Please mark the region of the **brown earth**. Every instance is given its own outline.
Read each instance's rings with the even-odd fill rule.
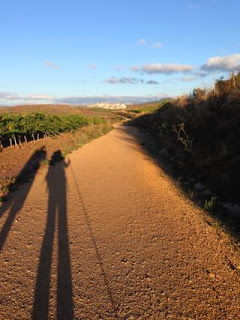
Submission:
[[[111,133],[92,142],[68,156],[66,160],[40,170],[32,180],[10,195],[8,201],[3,203],[0,209],[0,246],[1,250],[0,285],[0,319],[200,319],[240,319],[239,273],[240,263],[239,254],[234,251],[227,238],[211,225],[205,213],[193,205],[142,149],[139,143],[140,135],[136,129],[131,127],[118,126]]]
[[[59,150],[64,154],[68,153],[89,141],[104,134],[112,129],[111,123],[105,123],[97,125],[90,125],[82,128],[72,133],[66,133],[53,137],[54,138],[49,137],[21,144],[21,146],[4,148],[0,153],[0,197],[5,196],[8,191],[8,186],[13,180],[13,178],[19,177],[19,175],[23,176],[27,179],[34,174],[35,170],[43,164],[50,160],[54,151]]]
[[[118,111],[114,110],[105,109],[99,108],[91,108],[83,106],[79,107],[68,105],[60,104],[62,105],[56,105],[40,104],[38,105],[21,105],[10,107],[0,107],[0,114],[28,114],[33,113],[40,112],[48,114],[58,115],[81,114],[87,117],[98,117],[108,119],[113,119],[115,123]],[[125,114],[123,112],[123,117]]]
[[[49,114],[59,115],[66,114],[77,114],[81,113],[77,108],[69,106],[70,105],[56,105],[40,104],[38,105],[21,105],[10,107],[0,107],[0,114],[5,113],[12,113],[25,114],[37,112],[43,112]]]
[[[21,147],[9,147],[4,149],[0,154],[0,181],[8,177],[16,177],[20,173],[22,169],[25,164],[29,159],[37,150],[44,149],[46,152],[45,159],[50,159],[53,152],[58,149],[62,149],[67,144],[73,143],[74,139],[73,134],[64,134],[54,139],[50,137],[36,141],[32,141],[27,143],[23,143]]]

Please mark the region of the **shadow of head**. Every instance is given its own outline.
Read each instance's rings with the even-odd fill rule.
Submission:
[[[54,165],[54,164],[63,160],[64,159],[64,155],[63,157],[61,150],[58,150],[56,151],[52,154],[51,159],[49,163],[50,165]]]
[[[36,172],[39,168],[41,164],[41,162],[45,160],[46,158],[46,150],[45,146],[40,147],[42,148],[36,150],[25,164],[16,179],[16,183],[21,183],[28,182],[31,177],[35,175]]]

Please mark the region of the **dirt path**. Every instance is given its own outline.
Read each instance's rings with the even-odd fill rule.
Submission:
[[[31,183],[26,184],[18,191],[13,193],[8,201],[0,209],[0,251],[0,319],[137,319],[240,319],[240,284],[238,271],[232,269],[230,261],[236,266],[240,266],[238,257],[224,241],[217,236],[217,230],[205,223],[200,210],[196,208],[180,193],[169,179],[141,149],[135,138],[139,134],[135,128],[118,127],[109,134],[88,144],[68,157],[65,161],[44,169],[38,173]]]

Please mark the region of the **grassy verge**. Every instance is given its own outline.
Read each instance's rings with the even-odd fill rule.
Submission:
[[[173,101],[173,99],[171,98],[166,98],[159,101],[150,102],[141,104],[131,105],[127,108],[127,112],[129,112],[135,114],[139,114],[150,113],[154,112],[158,110],[167,103]]]
[[[107,123],[103,123],[83,128],[73,134],[73,143],[67,146],[62,146],[62,151],[63,155],[66,155],[70,153],[75,150],[79,149],[81,147],[85,144],[101,136],[106,134],[111,131],[113,127],[111,123],[105,122]]]

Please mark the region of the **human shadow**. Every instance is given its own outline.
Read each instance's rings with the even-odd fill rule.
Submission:
[[[16,185],[26,182],[28,182],[20,191],[13,195],[3,203],[0,209],[0,217],[4,215],[10,207],[10,211],[2,228],[0,232],[0,253],[2,250],[9,233],[13,223],[17,215],[23,206],[29,192],[33,184],[35,177],[40,165],[40,162],[46,159],[46,154],[45,147],[43,147],[39,150],[35,151],[33,155],[29,159],[17,177],[15,183],[11,186],[12,190]]]
[[[46,178],[49,192],[48,203],[48,212],[44,237],[43,239],[39,262],[34,299],[32,315],[32,319],[42,319],[40,320],[48,319],[51,276],[51,267],[53,254],[54,238],[56,227],[58,227],[57,233],[58,241],[58,261],[57,284],[57,319],[74,319],[74,311],[72,287],[71,262],[70,260],[69,241],[67,222],[66,189],[66,182],[65,169],[70,164],[70,160],[66,163],[63,159],[60,150],[53,153]],[[57,162],[60,162],[56,165],[53,165]]]

